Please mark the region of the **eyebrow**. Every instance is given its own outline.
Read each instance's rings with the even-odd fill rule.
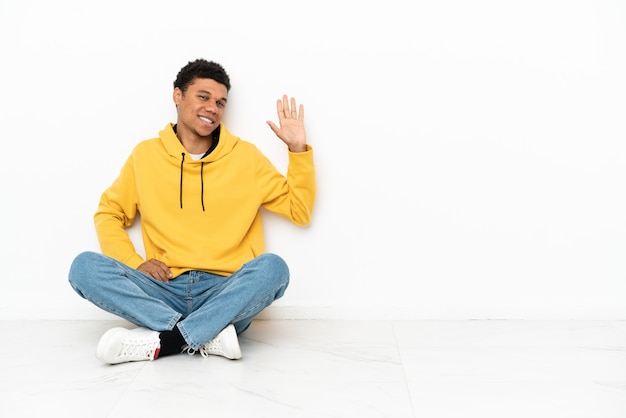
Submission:
[[[203,94],[210,95],[208,96],[213,96],[213,95],[210,91],[204,90],[198,90],[198,93]],[[225,97],[218,100],[220,100],[226,102],[228,101]]]

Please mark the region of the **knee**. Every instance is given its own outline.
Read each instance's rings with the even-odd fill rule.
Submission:
[[[259,261],[264,264],[267,270],[270,274],[269,275],[287,283],[288,283],[290,275],[289,269],[287,264],[284,259],[277,255],[272,253],[266,253],[258,257]]]
[[[69,281],[72,287],[77,291],[81,286],[82,281],[88,277],[88,270],[93,268],[93,264],[95,259],[98,255],[97,253],[86,251],[88,252],[83,252],[76,256],[71,265],[68,276]]]
[[[248,266],[257,285],[263,286],[272,289],[286,289],[287,285],[289,284],[290,274],[288,266],[284,260],[278,255],[271,253],[265,253],[254,259]]]

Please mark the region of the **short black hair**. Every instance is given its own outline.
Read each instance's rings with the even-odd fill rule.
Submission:
[[[203,78],[212,79],[217,82],[224,85],[229,92],[230,88],[230,80],[228,75],[222,65],[212,61],[208,61],[204,59],[196,59],[196,60],[188,62],[179,72],[174,83],[174,88],[180,88],[183,93],[184,93],[195,78]]]

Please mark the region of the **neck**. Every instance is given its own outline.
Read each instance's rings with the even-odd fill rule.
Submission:
[[[183,146],[189,153],[194,154],[204,154],[211,146],[213,141],[212,137],[213,133],[208,136],[204,137],[188,131],[184,131],[179,128],[176,131],[176,135]]]

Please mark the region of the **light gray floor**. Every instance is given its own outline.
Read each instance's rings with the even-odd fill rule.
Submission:
[[[40,322],[0,321],[0,417],[289,417],[323,417],[516,418],[613,418],[626,418],[626,321],[290,321],[266,320],[255,322],[240,339],[244,358],[238,361],[230,361],[223,358],[180,355],[154,361],[110,366],[99,363],[93,354],[100,335],[112,326],[132,326],[122,321],[62,321]]]

